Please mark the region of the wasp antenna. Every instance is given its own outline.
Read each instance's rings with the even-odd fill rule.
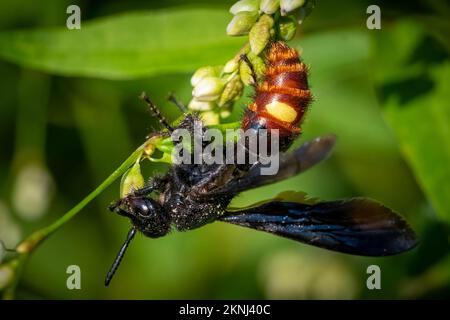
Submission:
[[[141,99],[146,102],[150,109],[153,113],[158,119],[161,124],[170,132],[173,132],[174,130],[172,126],[170,125],[166,119],[161,113],[159,109],[149,98],[145,92],[142,92],[142,94],[140,96]]]
[[[105,286],[108,286],[118,268],[129,245],[131,241],[134,237],[137,231],[137,227],[133,226],[128,233],[127,237],[125,241],[115,259],[110,269],[109,270],[105,279]]]
[[[241,54],[240,57],[240,61],[244,61],[249,67],[251,72],[252,80],[253,78],[254,85],[257,85],[257,78],[254,66],[252,62],[251,62],[246,54]]]
[[[172,103],[177,106],[179,110],[183,113],[187,113],[188,110],[186,106],[181,102],[177,99],[173,92],[170,92],[168,96],[168,100]]]

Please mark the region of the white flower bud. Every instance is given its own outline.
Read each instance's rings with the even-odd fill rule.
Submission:
[[[192,99],[188,105],[188,109],[194,111],[207,111],[212,110],[215,106],[215,102],[201,101],[194,99]]]
[[[195,72],[191,78],[191,84],[194,88],[204,77],[213,76],[218,76],[219,74],[218,69],[217,67],[207,66],[206,67],[202,67],[195,71]]]
[[[280,5],[280,0],[262,0],[260,4],[260,11],[261,11],[266,14],[270,14],[269,15],[273,14],[279,9]]]
[[[14,208],[20,217],[27,220],[35,220],[41,218],[46,213],[52,197],[54,186],[53,180],[47,168],[38,164],[32,163],[21,168],[15,181],[12,196],[12,201]]]
[[[205,125],[215,125],[220,123],[220,121],[219,114],[213,111],[208,111],[201,114],[201,117]]]
[[[193,97],[200,101],[213,101],[219,98],[224,88],[225,83],[222,79],[215,77],[206,77],[201,79],[199,83],[194,87],[192,94]]]
[[[259,4],[260,0],[241,0],[237,2],[230,8],[229,12],[235,15],[240,12],[244,12],[248,11],[253,12],[257,12],[259,8]]]
[[[228,35],[233,36],[238,36],[247,34],[252,27],[256,22],[259,16],[258,12],[251,12],[243,11],[236,14],[228,25],[226,30]]]
[[[232,58],[234,59],[229,60],[225,65],[223,69],[223,72],[226,73],[231,73],[237,70],[239,66],[239,63],[237,59],[236,58]]]

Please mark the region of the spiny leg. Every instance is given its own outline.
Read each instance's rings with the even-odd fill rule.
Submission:
[[[141,188],[139,189],[134,190],[129,194],[123,198],[116,201],[112,203],[107,207],[110,211],[119,213],[119,214],[127,216],[120,207],[124,200],[128,197],[137,197],[149,195],[151,193],[156,190],[161,190],[165,183],[166,183],[166,179],[159,177],[154,177],[150,182]]]
[[[161,191],[161,190],[165,184],[167,179],[164,178],[166,177],[153,177],[148,183],[141,188],[139,189],[134,190],[131,194],[131,196],[143,196],[148,195],[154,191]]]
[[[170,125],[166,119],[161,113],[159,109],[149,98],[145,92],[142,92],[141,96],[140,97],[142,100],[146,102],[150,109],[158,119],[161,124],[170,132],[173,132],[174,130],[172,126]]]

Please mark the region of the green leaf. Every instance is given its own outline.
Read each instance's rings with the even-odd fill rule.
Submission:
[[[65,28],[0,32],[0,57],[23,66],[30,67],[50,73],[68,76],[82,76],[112,79],[124,79],[148,76],[154,74],[172,72],[189,72],[205,64],[213,65],[222,63],[235,54],[246,39],[230,38],[224,34],[230,15],[222,10],[206,9],[170,9],[170,11],[161,11],[130,13],[81,23],[81,30],[69,30]]]
[[[406,160],[412,169],[425,194],[440,217],[450,223],[450,109],[448,105],[450,98],[450,61],[447,49],[434,37],[412,23],[403,22],[397,24],[391,31],[380,33],[376,38],[378,66],[376,76],[385,116],[395,133],[397,137]]]

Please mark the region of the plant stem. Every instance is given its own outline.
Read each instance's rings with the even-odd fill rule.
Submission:
[[[93,191],[60,218],[50,225],[33,233],[17,246],[17,251],[20,253],[30,252],[45,239],[74,217],[79,212],[102,192],[117,179],[122,176],[125,171],[132,165],[135,163],[142,153],[142,147],[140,147],[129,156],[122,164]]]
[[[16,287],[23,272],[24,266],[30,255],[42,242],[74,217],[88,204],[94,199],[117,179],[123,175],[129,167],[133,165],[141,156],[144,150],[145,144],[134,151],[123,163],[94,190],[56,221],[48,226],[34,232],[20,243],[16,248],[17,253],[19,253],[18,257],[9,263],[11,268],[15,270],[15,275],[13,281],[5,290],[3,294],[3,298],[8,299],[13,299]]]

